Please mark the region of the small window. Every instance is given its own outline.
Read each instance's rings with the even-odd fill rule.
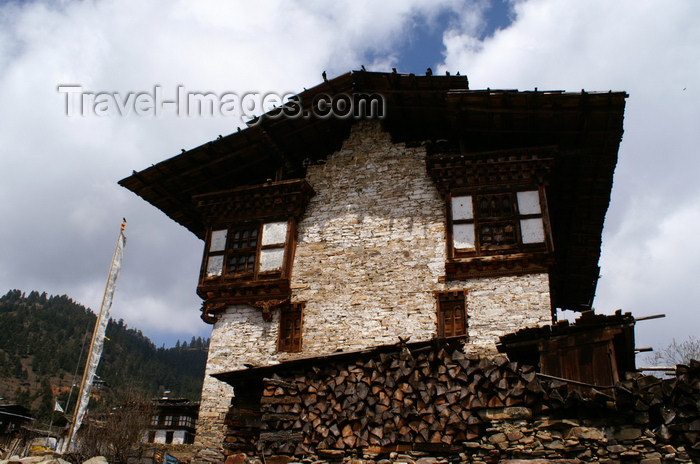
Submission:
[[[438,337],[444,337],[462,336],[467,335],[466,292],[463,290],[458,291],[436,292],[438,323]]]
[[[280,317],[279,340],[279,351],[286,352],[300,352],[302,340],[302,310],[305,304],[303,303],[293,303],[281,309]]]
[[[169,415],[167,417],[166,415],[163,424],[165,426],[172,426],[173,421],[173,417]]]
[[[159,424],[159,416],[157,415],[153,415],[151,421],[151,425],[156,426]]]

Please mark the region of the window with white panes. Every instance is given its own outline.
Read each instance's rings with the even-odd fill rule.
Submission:
[[[236,226],[212,230],[209,235],[208,247],[204,265],[205,278],[217,278],[221,277],[248,278],[255,279],[269,274],[273,275],[281,273],[284,267],[285,257],[290,230],[290,224],[286,221],[277,221],[264,223]]]
[[[464,257],[511,253],[546,247],[546,238],[542,204],[539,190],[524,190],[526,191],[489,193],[470,195],[452,195],[449,203],[451,242],[449,246],[451,257]]]

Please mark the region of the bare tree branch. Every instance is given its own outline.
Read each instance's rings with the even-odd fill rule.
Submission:
[[[674,338],[671,344],[648,357],[648,361],[656,365],[663,365],[674,366],[680,364],[688,365],[691,359],[700,360],[700,338],[692,336],[683,341],[677,342]]]

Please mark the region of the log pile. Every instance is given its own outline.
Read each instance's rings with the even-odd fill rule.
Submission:
[[[259,438],[261,422],[261,399],[258,397],[253,399],[237,396],[232,399],[232,404],[224,420],[228,432],[223,444],[226,455],[241,451],[248,452],[254,452]]]
[[[265,379],[261,402],[262,423],[258,443],[259,450],[287,454],[308,454],[318,449],[370,448],[379,451],[393,449],[419,449],[443,452],[452,452],[461,447],[461,442],[482,436],[484,421],[478,412],[488,408],[523,406],[539,411],[544,391],[533,367],[511,362],[504,356],[489,358],[468,357],[459,349],[446,347],[413,353],[405,347],[399,351],[342,365],[331,365],[323,369],[315,368],[304,374],[283,380],[279,378]],[[228,439],[229,446],[240,438],[233,432]]]
[[[340,362],[332,361],[261,380],[257,416],[249,408],[233,407],[227,418],[229,429],[224,447],[227,456],[242,451],[257,454],[320,456],[333,452],[348,456],[411,453],[460,456],[473,462],[526,458],[588,459],[596,456],[620,459],[649,456],[662,462],[684,462],[683,458],[700,454],[700,363],[679,367],[676,379],[662,380],[649,376],[638,376],[604,391],[577,388],[561,381],[541,379],[532,366],[520,365],[501,355],[492,358],[469,356],[456,347],[442,346],[411,349],[404,347],[392,352]]]
[[[635,379],[618,383],[615,390],[617,409],[621,411],[627,411],[630,421],[640,425],[654,428],[658,436],[661,440],[685,445],[690,455],[700,460],[700,361],[691,360],[689,365],[677,365],[675,378],[662,380],[652,376],[641,376]]]

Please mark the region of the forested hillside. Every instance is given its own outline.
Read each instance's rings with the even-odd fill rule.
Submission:
[[[1,403],[19,403],[29,407],[41,422],[51,416],[55,398],[65,407],[74,376],[78,367],[76,381],[79,385],[96,317],[93,312],[65,296],[50,296],[34,291],[26,295],[19,290],[12,290],[0,298],[0,393]],[[102,381],[93,389],[95,406],[111,404],[128,395],[150,398],[169,390],[175,396],[198,400],[204,375],[209,339],[193,338],[188,342],[178,342],[174,348],[158,348],[138,330],[127,327],[123,321],[110,320],[106,333],[107,338],[97,374]],[[73,408],[78,391],[75,387],[68,407]]]

